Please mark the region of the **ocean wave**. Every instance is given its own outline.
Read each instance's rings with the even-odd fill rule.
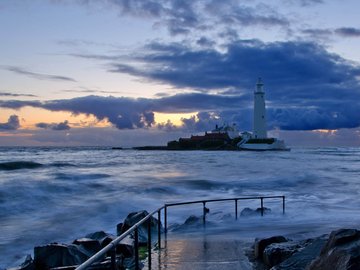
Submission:
[[[228,187],[228,185],[227,183],[212,181],[213,180],[193,179],[195,180],[177,181],[177,184],[181,186],[185,186],[192,189],[196,189],[209,190]]]
[[[57,180],[84,180],[95,179],[99,179],[111,177],[111,175],[107,174],[98,173],[92,174],[70,174],[62,173],[58,173],[54,175]]]
[[[11,170],[28,169],[35,169],[43,166],[43,164],[35,162],[27,161],[14,161],[12,162],[6,162],[0,163],[0,170]]]
[[[48,166],[57,167],[76,167],[76,165],[70,163],[60,162],[55,162],[57,163],[53,163]]]

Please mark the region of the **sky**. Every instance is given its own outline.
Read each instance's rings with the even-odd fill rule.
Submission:
[[[359,0],[351,0],[169,0],[0,0],[0,146],[115,146],[164,145],[168,141],[210,130],[216,125],[235,123],[239,130],[252,131],[253,94],[257,79],[261,77],[265,85],[268,129],[270,135],[284,139],[290,146],[360,146],[360,39]]]

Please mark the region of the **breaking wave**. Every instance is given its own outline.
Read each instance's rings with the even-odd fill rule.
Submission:
[[[15,161],[11,162],[6,162],[0,163],[0,170],[8,171],[10,170],[29,169],[35,169],[43,166],[43,164],[35,162],[27,161]]]

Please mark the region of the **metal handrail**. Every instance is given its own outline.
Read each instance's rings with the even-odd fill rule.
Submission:
[[[99,261],[105,256],[107,252],[111,251],[111,268],[116,270],[116,247],[120,242],[122,240],[129,235],[134,232],[135,270],[139,269],[138,231],[138,227],[143,224],[147,221],[156,213],[158,214],[158,244],[159,250],[161,247],[161,211],[164,210],[164,233],[167,234],[167,208],[175,206],[203,203],[203,221],[204,227],[206,220],[206,214],[208,210],[206,207],[206,203],[212,202],[229,201],[235,201],[235,218],[238,219],[238,201],[243,200],[253,200],[260,199],[261,205],[261,216],[265,215],[264,214],[264,199],[270,199],[281,198],[282,202],[283,214],[285,214],[285,196],[253,196],[251,197],[240,197],[221,199],[213,199],[192,201],[176,203],[167,203],[163,206],[152,212],[132,226],[125,232],[112,241],[106,246],[83,263],[81,265],[77,266],[75,270],[84,270],[91,266],[94,263]],[[149,220],[148,225],[148,259],[149,269],[151,269],[151,225]]]
[[[285,196],[279,196],[259,196],[243,197],[239,197],[220,199],[215,199],[201,200],[185,202],[175,203],[169,203],[164,205],[164,214],[165,212],[164,222],[165,234],[167,231],[167,209],[168,207],[184,205],[202,203],[203,205],[203,222],[205,226],[207,209],[206,207],[206,203],[211,202],[230,201],[234,201],[235,203],[235,218],[237,221],[238,217],[238,201],[243,200],[251,200],[260,199],[261,205],[260,209],[262,217],[264,214],[264,199],[270,199],[281,198],[282,202],[283,214],[285,214]]]
[[[120,242],[122,240],[126,237],[133,232],[137,233],[137,228],[145,222],[152,216],[156,213],[161,211],[164,207],[164,205],[156,210],[149,214],[131,227],[125,232],[112,241],[106,246],[86,261],[77,267],[76,266],[76,270],[83,270],[87,268],[96,262],[103,258],[104,255],[108,252],[116,248],[116,247]],[[137,239],[137,237],[135,237],[135,242]],[[112,264],[113,266],[113,261]]]

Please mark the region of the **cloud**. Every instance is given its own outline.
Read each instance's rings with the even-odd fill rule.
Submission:
[[[216,23],[220,23],[227,26],[232,25],[251,26],[258,25],[267,27],[274,26],[288,27],[289,21],[285,17],[281,15],[274,9],[273,9],[268,5],[260,4],[254,7],[243,5],[241,1],[218,1],[214,0],[207,3],[205,9],[209,13],[210,17],[215,18]]]
[[[85,93],[90,94],[95,93],[112,94],[119,94],[119,92],[115,91],[107,91],[92,89],[81,89],[83,90],[75,89],[65,89],[67,90],[63,90],[60,92],[75,93]]]
[[[109,0],[102,1],[102,5],[113,10],[117,10],[121,16],[129,16],[143,19],[147,19],[153,22],[153,27],[166,27],[171,35],[186,35],[194,31],[211,31],[215,29],[221,31],[230,25],[236,26],[238,28],[251,26],[274,27],[288,27],[289,21],[274,9],[267,5],[261,4],[254,7],[249,4],[245,6],[244,1],[237,0],[221,1],[214,0],[206,1],[195,0],[193,1],[169,0],[151,0],[147,1],[139,0]],[[88,1],[78,0],[77,2],[83,5],[92,6],[96,6],[100,4],[94,1]],[[58,0],[56,3],[66,2],[71,3],[69,0]]]
[[[30,94],[18,94],[7,92],[0,92],[0,96],[16,97],[24,96],[25,97],[37,97],[36,95]]]
[[[46,123],[38,123],[37,122],[36,127],[46,129],[56,130],[57,131],[70,130],[71,127],[69,125],[67,120],[63,121],[65,122],[55,123],[50,123],[52,124]]]
[[[335,33],[341,36],[346,37],[360,37],[360,30],[359,28],[347,27],[343,27],[341,28],[337,28],[335,31]]]
[[[40,80],[46,80],[61,81],[65,81],[76,82],[76,80],[72,78],[63,76],[55,75],[43,74],[39,73],[35,73],[19,67],[11,66],[2,66],[1,68],[8,71],[12,72],[16,74],[23,75],[28,77],[33,78]]]
[[[289,2],[293,4],[297,4],[296,5],[300,4],[302,6],[310,6],[318,4],[323,4],[324,2],[324,0],[286,0]]]
[[[287,89],[289,95],[297,98],[305,92],[310,94],[317,89],[331,89],[335,86],[348,89],[354,85],[359,86],[356,78],[360,73],[360,68],[349,63],[339,56],[328,52],[322,47],[310,42],[281,42],[265,43],[258,40],[236,40],[227,45],[222,52],[212,49],[195,49],[187,45],[176,43],[165,44],[151,43],[144,49],[142,54],[134,56],[132,63],[113,63],[113,68],[109,71],[124,73],[154,81],[172,85],[179,88],[190,88],[205,91],[216,89],[238,89],[239,93],[245,88],[253,87],[255,78],[261,76],[277,90]],[[295,86],[298,91],[291,91]]]
[[[307,37],[309,37],[315,40],[316,41],[329,41],[332,36],[334,31],[330,29],[309,28],[308,28],[301,31],[301,33],[305,35]]]
[[[4,131],[15,130],[19,128],[20,127],[20,123],[19,119],[17,115],[11,115],[6,123],[0,123],[0,131]]]
[[[136,129],[156,127],[154,112],[177,113],[199,112],[196,118],[183,119],[185,130],[206,130],[215,124],[234,123],[241,129],[251,130],[252,122],[253,92],[255,81],[260,76],[264,78],[267,104],[267,116],[269,129],[296,130],[355,128],[360,126],[360,119],[358,115],[360,108],[360,86],[358,78],[360,74],[360,67],[353,63],[349,63],[338,55],[326,51],[324,47],[310,42],[281,42],[265,43],[258,40],[234,40],[220,51],[206,47],[194,49],[185,44],[175,43],[166,44],[150,43],[138,54],[133,56],[130,62],[118,62],[118,58],[112,62],[112,72],[125,73],[148,80],[169,84],[180,89],[192,89],[191,93],[164,96],[157,98],[138,98],[89,96],[78,98],[40,102],[15,100],[0,101],[0,106],[17,109],[26,106],[39,107],[53,111],[67,111],[77,114],[92,114],[100,120],[106,119],[119,129]],[[158,127],[165,130],[174,130],[172,123],[164,123]]]

